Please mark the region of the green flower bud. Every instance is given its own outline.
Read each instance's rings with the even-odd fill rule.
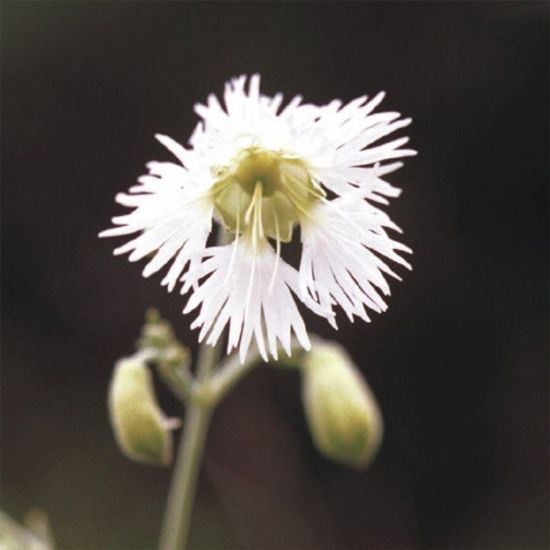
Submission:
[[[160,351],[180,345],[176,338],[173,330],[169,322],[161,318],[158,310],[151,308],[146,311],[146,321],[142,328],[140,337],[136,344],[139,349],[145,349],[149,348]]]
[[[109,389],[109,408],[110,418],[116,440],[121,451],[129,458],[138,462],[159,465],[167,465],[171,463],[173,446],[170,430],[179,426],[179,420],[166,418],[158,405],[152,383],[152,376],[143,359],[138,355],[117,361]]]
[[[26,518],[25,525],[21,525],[0,510],[0,549],[5,550],[53,550],[54,546],[52,541],[51,534],[47,520],[43,512],[34,511],[31,518]]]
[[[320,452],[329,458],[359,470],[367,469],[380,447],[383,431],[382,417],[373,393],[343,348],[335,343],[315,342],[310,353],[305,354],[302,369],[302,393],[306,416],[315,445]]]

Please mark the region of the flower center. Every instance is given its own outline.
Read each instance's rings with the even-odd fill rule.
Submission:
[[[231,164],[216,171],[218,178],[213,187],[213,197],[215,208],[227,230],[238,234],[250,230],[256,238],[266,236],[286,243],[291,240],[293,227],[303,216],[307,216],[313,205],[326,194],[312,179],[304,162],[299,159],[287,156],[283,153],[252,147],[240,152]]]

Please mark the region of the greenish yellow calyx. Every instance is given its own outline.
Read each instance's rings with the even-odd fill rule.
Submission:
[[[286,243],[291,240],[293,227],[302,217],[307,216],[313,205],[324,196],[324,192],[312,179],[305,163],[298,159],[286,156],[282,153],[258,148],[247,148],[240,153],[229,166],[217,170],[218,179],[213,187],[213,199],[216,210],[228,231],[238,233],[250,230],[257,236],[266,236]]]
[[[383,437],[383,420],[375,397],[356,366],[342,347],[336,344],[318,340],[313,346],[312,350],[302,357],[302,390],[306,416],[314,442],[319,451],[333,460],[360,470],[367,468],[377,453]]]
[[[131,459],[143,463],[162,465],[167,465],[171,462],[172,454],[172,438],[170,430],[180,424],[178,420],[165,417],[158,404],[154,390],[151,373],[143,359],[137,355],[119,360],[116,365],[110,385],[109,394],[109,413],[116,440],[122,452]]]

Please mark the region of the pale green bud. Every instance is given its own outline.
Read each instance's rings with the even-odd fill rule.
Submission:
[[[178,346],[179,344],[170,323],[160,317],[158,310],[151,308],[146,311],[146,321],[142,328],[141,334],[137,343],[138,349],[145,349],[149,348],[160,351]]]
[[[33,514],[36,517],[27,518],[24,526],[18,523],[5,514],[4,512],[0,511],[0,550],[53,550],[54,546],[47,521],[43,513],[37,512]],[[42,517],[37,517],[38,513]]]
[[[170,430],[179,426],[179,420],[166,418],[158,405],[153,387],[152,376],[143,359],[138,355],[119,360],[115,367],[109,390],[109,408],[110,418],[117,443],[122,452],[129,458],[138,462],[159,465],[169,465],[172,459],[173,442]]]
[[[383,432],[383,423],[381,414],[375,398],[368,385],[344,349],[339,345],[317,341],[313,345],[312,350],[304,356],[302,368],[302,390],[306,416],[315,445],[321,453],[334,460],[359,470],[366,469],[376,454],[380,446]]]

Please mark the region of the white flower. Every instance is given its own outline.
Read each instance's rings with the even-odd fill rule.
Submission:
[[[302,103],[297,96],[284,107],[281,93],[271,98],[260,94],[258,74],[248,80],[244,75],[225,84],[224,106],[211,94],[206,104],[194,106],[201,119],[185,148],[167,136],[157,135],[157,139],[175,155],[179,162],[149,162],[148,171],[127,194],[117,194],[116,201],[133,209],[129,214],[113,218],[114,227],[103,232],[99,236],[139,235],[115,250],[115,255],[130,252],[130,262],[151,256],[142,274],[146,277],[171,264],[162,282],[170,290],[182,281],[182,293],[192,292],[184,313],[200,308],[192,327],[201,327],[199,339],[215,345],[225,328],[229,326],[228,351],[238,347],[243,362],[253,337],[263,358],[276,357],[279,343],[289,353],[292,332],[307,350],[310,342],[294,298],[335,325],[333,306],[340,306],[351,321],[356,316],[368,321],[367,309],[382,313],[387,307],[382,296],[390,294],[386,276],[398,277],[385,262],[385,258],[410,268],[400,254],[412,250],[389,237],[387,230],[401,231],[375,203],[388,204],[387,197],[397,197],[401,191],[380,178],[402,166],[400,162],[380,164],[388,160],[415,154],[414,150],[401,148],[409,139],[401,138],[375,146],[375,142],[411,122],[394,112],[372,113],[384,97],[382,92],[369,101],[365,95],[344,105],[339,99],[321,107]],[[300,226],[302,254],[298,271],[281,258],[281,247],[291,240],[295,227]],[[234,238],[229,245],[206,247],[214,219]]]

